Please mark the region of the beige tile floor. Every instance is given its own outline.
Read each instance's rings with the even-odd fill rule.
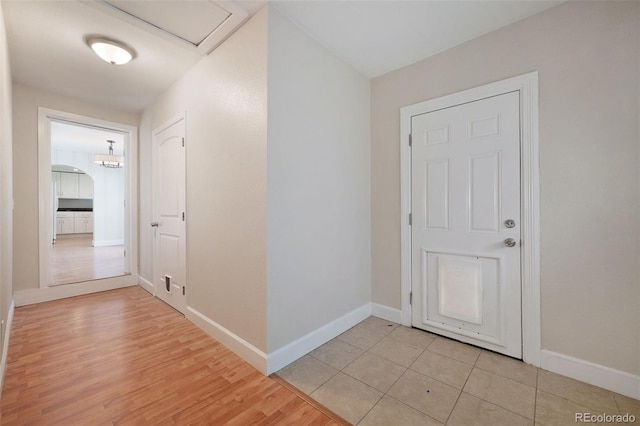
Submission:
[[[364,425],[403,426],[407,425],[500,426],[537,425],[552,426],[575,425],[575,413],[610,414],[633,414],[636,418],[636,424],[640,424],[640,401],[546,371],[513,359],[422,331],[406,327],[374,317],[369,318],[278,372],[281,377],[353,424]]]

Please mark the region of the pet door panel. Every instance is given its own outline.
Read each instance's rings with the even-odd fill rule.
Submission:
[[[438,309],[440,315],[475,324],[482,324],[482,299],[483,299],[481,262],[475,258],[468,258],[458,257],[454,258],[441,256],[438,260]]]

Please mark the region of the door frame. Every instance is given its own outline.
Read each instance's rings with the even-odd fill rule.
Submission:
[[[50,214],[52,208],[51,179],[51,121],[58,121],[66,122],[77,125],[125,133],[124,155],[127,160],[125,167],[125,248],[126,252],[125,263],[125,274],[130,274],[137,282],[138,266],[138,201],[137,188],[138,162],[137,158],[138,146],[137,141],[138,131],[137,127],[53,109],[38,107],[38,159],[39,229],[47,232],[39,232],[39,289],[49,288],[51,280],[51,249],[50,238],[52,234]],[[113,280],[119,282],[121,277],[104,278],[99,281]],[[97,280],[83,282],[90,283]]]
[[[521,249],[522,323],[522,352],[524,361],[535,366],[540,366],[541,339],[540,334],[540,226],[539,203],[539,145],[538,122],[538,71],[525,74],[400,108],[401,220],[401,303],[402,325],[411,326],[411,306],[410,302],[412,266],[411,258],[412,246],[412,230],[408,220],[412,205],[411,194],[411,148],[409,144],[412,117],[418,115],[514,91],[520,91],[520,119],[521,203],[522,225],[521,229],[522,241]]]
[[[185,110],[163,123],[152,130],[151,146],[152,182],[157,182],[159,177],[157,166],[157,152],[155,144],[155,139],[157,135],[181,120],[184,120],[184,137],[186,142],[187,138],[187,115]],[[157,284],[155,273],[158,260],[158,256],[156,252],[155,232],[152,241],[153,246],[152,253],[152,275],[151,277],[154,297],[158,297],[156,288]],[[152,184],[151,193],[151,199],[152,221],[157,221],[158,215],[156,204],[158,195],[155,189],[155,185]],[[188,280],[187,273],[188,269],[186,264],[187,258],[187,220],[184,221],[185,259],[185,268],[184,275],[185,279],[184,286],[187,287]],[[187,210],[186,202],[187,200],[186,194],[187,184],[187,165],[186,144],[185,142],[184,168],[184,203],[185,213]],[[185,299],[185,311],[182,315],[186,315],[186,309],[188,306],[188,287]]]

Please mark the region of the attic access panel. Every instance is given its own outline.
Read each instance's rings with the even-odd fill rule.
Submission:
[[[150,0],[142,1],[120,0],[103,0],[99,2],[113,13],[135,25],[170,38],[176,39],[204,54],[208,54],[240,25],[249,16],[245,10],[226,1],[200,0],[195,1],[165,0]]]

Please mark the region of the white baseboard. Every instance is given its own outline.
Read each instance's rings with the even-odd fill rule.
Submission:
[[[546,350],[541,350],[541,368],[565,376],[615,392],[636,399],[640,399],[640,376],[635,375],[580,359]]]
[[[138,280],[139,284],[141,287],[152,295],[154,295],[154,287],[152,283],[141,276],[139,276]]]
[[[267,375],[267,355],[262,351],[248,342],[193,308],[187,306],[186,318],[228,348],[262,373]]]
[[[93,245],[94,247],[115,246],[120,245],[124,245],[124,240],[122,239],[118,239],[120,240],[95,240],[93,241]]]
[[[371,313],[371,305],[368,303],[323,326],[287,345],[273,352],[268,355],[248,342],[193,308],[187,306],[186,318],[232,351],[265,375],[270,375],[342,333],[368,317]]]
[[[15,305],[18,307],[38,303],[93,293],[121,288],[138,285],[139,278],[137,274],[131,274],[122,276],[97,280],[62,285],[21,291],[16,292],[14,295]]]
[[[277,371],[315,349],[330,340],[354,326],[371,315],[371,304],[368,303],[348,313],[281,348],[271,353],[267,356],[267,365],[266,374],[269,375]]]
[[[402,324],[402,311],[399,309],[397,309],[371,302],[371,313],[372,315],[395,323]]]
[[[2,346],[2,356],[0,362],[0,391],[3,386],[6,367],[10,335],[14,313],[15,305],[15,300],[12,301],[9,307],[6,325],[4,331]]]

